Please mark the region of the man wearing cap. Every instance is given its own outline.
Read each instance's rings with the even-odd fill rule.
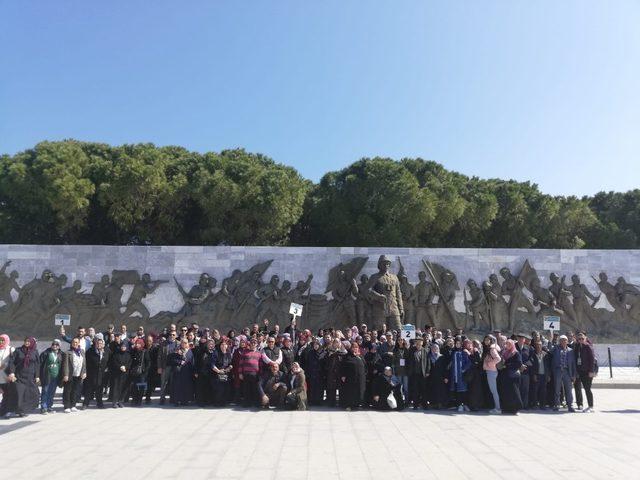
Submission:
[[[60,349],[61,343],[59,339],[54,339],[51,346],[40,355],[40,378],[42,383],[41,404],[41,413],[45,414],[53,412],[52,407],[55,393],[58,386],[61,383],[63,355]]]
[[[522,360],[522,365],[520,368],[520,392],[524,411],[529,408],[529,390],[531,379],[530,374],[530,370],[533,366],[532,353],[531,347],[527,344],[527,340],[531,340],[531,337],[525,333],[518,333],[517,336],[516,350],[520,353]]]
[[[378,268],[379,272],[371,276],[367,285],[367,290],[371,297],[372,301],[372,316],[374,329],[382,329],[382,325],[385,323],[388,329],[401,330],[401,319],[404,315],[404,311],[399,281],[397,276],[389,272],[392,263],[389,257],[381,255],[378,261]]]
[[[550,351],[551,359],[551,363],[554,379],[554,404],[553,411],[559,410],[561,388],[564,388],[564,392],[569,412],[575,411],[572,405],[573,401],[573,394],[572,387],[577,375],[575,358],[573,350],[568,347],[568,337],[562,334],[559,338],[559,344],[554,346]]]

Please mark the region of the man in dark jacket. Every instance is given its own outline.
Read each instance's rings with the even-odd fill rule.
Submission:
[[[273,407],[280,408],[284,406],[284,400],[287,393],[287,386],[284,380],[284,374],[279,369],[279,365],[276,363],[271,363],[269,369],[269,373],[260,380],[258,385],[260,401],[263,408]]]
[[[60,385],[62,377],[62,365],[64,358],[63,354],[60,349],[61,341],[55,338],[52,343],[51,347],[45,350],[40,356],[40,377],[42,386],[41,401],[41,413],[46,414],[52,412],[52,407],[55,393],[58,386]]]
[[[105,349],[105,344],[102,339],[96,338],[93,343],[93,346],[87,350],[86,357],[86,372],[87,376],[84,383],[84,395],[83,408],[87,408],[95,396],[96,403],[98,408],[104,408],[103,401],[103,386],[108,368],[110,353],[110,349]]]
[[[595,355],[593,347],[587,337],[585,332],[581,331],[576,338],[577,341],[574,348],[574,354],[576,361],[577,373],[579,380],[575,382],[576,401],[578,408],[582,408],[582,388],[584,388],[587,399],[588,407],[582,411],[586,413],[593,413],[593,395],[591,389],[593,379],[595,376]]]
[[[421,407],[426,408],[428,396],[426,391],[427,385],[427,379],[430,373],[431,367],[431,362],[427,351],[423,345],[424,341],[422,337],[416,337],[414,344],[410,349],[407,361],[407,371],[409,379],[409,390],[410,400],[413,404],[414,409]]]
[[[526,342],[527,339],[531,340],[531,337],[523,333],[518,333],[516,347],[521,356],[523,365],[521,366],[520,385],[519,383],[521,397],[524,411],[529,408],[529,392],[531,380],[530,373],[530,369],[532,366],[531,356],[533,352],[530,346]]]

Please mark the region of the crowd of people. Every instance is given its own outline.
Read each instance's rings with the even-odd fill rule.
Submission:
[[[7,335],[0,335],[0,417],[24,416],[40,407],[41,414],[53,413],[56,390],[62,388],[63,412],[70,413],[89,408],[94,401],[97,408],[121,408],[125,405],[138,406],[157,400],[159,404],[208,406],[305,410],[310,406],[336,407],[348,410],[367,408],[384,410],[421,409],[429,410],[486,411],[492,414],[516,414],[521,410],[560,410],[593,412],[592,380],[597,373],[597,359],[592,345],[585,332],[542,335],[538,332],[513,334],[509,339],[498,330],[480,340],[470,338],[462,331],[440,331],[430,326],[416,329],[415,338],[403,339],[403,331],[369,330],[366,325],[342,329],[322,329],[315,333],[297,328],[295,319],[281,332],[277,325],[270,329],[268,320],[236,332],[232,330],[223,335],[217,329],[171,325],[159,333],[146,334],[142,325],[131,335],[123,324],[117,332],[112,324],[102,334],[79,326],[73,337],[67,336],[64,327],[46,350],[38,352],[36,338],[26,338],[22,346],[13,348]],[[588,403],[583,410],[583,388]]]

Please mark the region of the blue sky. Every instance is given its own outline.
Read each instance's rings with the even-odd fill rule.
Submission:
[[[549,194],[591,194],[601,190],[625,190],[640,187],[640,5],[637,0],[421,1],[213,1],[24,1],[0,0],[0,153],[16,153],[40,141],[68,138],[112,143],[152,142],[161,145],[177,144],[200,152],[242,147],[295,167],[306,177],[316,181],[327,171],[339,169],[365,156],[416,157],[435,160],[466,175],[532,180]]]

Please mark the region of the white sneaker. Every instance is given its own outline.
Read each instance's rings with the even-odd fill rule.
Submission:
[[[71,413],[71,409],[67,408],[65,410],[64,408],[64,413]]]
[[[457,409],[458,412],[464,412],[464,407],[461,405],[459,405]]]
[[[595,410],[593,408],[589,407],[588,407],[583,411],[586,413],[595,413]]]
[[[78,412],[78,409],[75,407],[74,407],[69,410],[72,412]]]

